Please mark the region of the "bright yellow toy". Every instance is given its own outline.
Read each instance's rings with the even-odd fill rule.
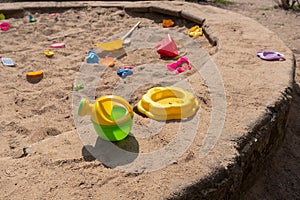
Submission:
[[[189,29],[188,34],[190,37],[196,37],[204,35],[203,34],[202,28],[197,25],[195,26],[193,26],[193,27]]]
[[[86,99],[81,99],[78,110],[78,115],[81,116],[87,115],[91,115],[91,120],[98,135],[103,139],[111,141],[119,141],[127,137],[131,129],[133,120],[133,111],[131,106],[126,100],[121,97],[113,95],[101,96],[103,97],[98,98],[94,104],[90,104],[90,102]]]
[[[195,114],[199,106],[198,102],[195,98],[193,94],[180,88],[176,87],[155,87],[147,91],[147,92],[138,103],[137,107],[140,112],[144,114],[148,117],[157,120],[165,120],[180,119],[184,119],[190,117]]]
[[[54,56],[54,51],[50,50],[45,50],[44,52],[45,56],[50,57]]]
[[[26,75],[28,77],[38,77],[43,76],[43,71],[33,71],[31,72],[27,72]]]

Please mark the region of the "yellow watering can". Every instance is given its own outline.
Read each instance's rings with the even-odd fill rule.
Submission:
[[[98,135],[103,139],[110,141],[118,141],[122,140],[127,137],[131,129],[133,121],[133,110],[130,104],[126,100],[121,97],[114,95],[108,95],[100,97],[96,100],[94,104],[90,104],[88,100],[83,98],[80,102],[78,110],[78,115],[80,116],[91,115],[91,120]]]

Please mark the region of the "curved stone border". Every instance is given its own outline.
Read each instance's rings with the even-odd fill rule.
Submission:
[[[251,185],[255,178],[255,176],[261,167],[264,161],[276,148],[280,143],[284,137],[286,123],[292,97],[291,95],[294,81],[295,67],[295,60],[291,52],[287,55],[289,63],[293,65],[288,67],[289,74],[282,74],[287,80],[286,84],[280,88],[281,93],[262,113],[258,119],[256,119],[248,128],[247,135],[236,139],[238,155],[236,155],[232,164],[227,167],[216,169],[214,173],[209,175],[205,179],[191,185],[173,195],[170,199],[222,199],[237,198],[242,191]],[[0,12],[3,12],[9,16],[22,13],[25,11],[45,11],[55,9],[85,8],[90,7],[117,7],[133,12],[152,12],[179,17],[192,21],[196,23],[202,24],[206,21],[199,17],[197,11],[201,10],[200,6],[184,2],[121,2],[72,2],[56,3],[52,2],[44,3],[15,3],[12,5],[5,3],[1,5]],[[219,45],[219,40],[205,28],[204,33],[212,45]]]

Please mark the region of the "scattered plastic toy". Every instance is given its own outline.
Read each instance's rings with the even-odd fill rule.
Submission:
[[[0,28],[2,31],[6,31],[10,29],[10,24],[6,22],[4,22],[0,24]]]
[[[82,83],[79,84],[74,87],[75,92],[76,91],[80,91],[79,90],[84,88],[84,84]]]
[[[3,65],[12,67],[13,65],[14,67],[14,63],[12,59],[10,58],[1,58],[1,60],[3,64]]]
[[[278,52],[269,51],[266,51],[262,52],[257,52],[257,56],[264,60],[272,61],[275,60],[285,60],[284,55]]]
[[[181,73],[186,71],[187,70],[191,70],[191,66],[189,61],[187,57],[183,57],[179,59],[177,59],[179,60],[171,64],[167,65],[167,69],[170,71],[175,71],[175,74]],[[187,65],[185,68],[185,64]]]
[[[119,39],[115,40],[107,42],[100,44],[96,44],[96,46],[106,51],[110,51],[117,50],[123,47],[123,40]]]
[[[32,22],[36,22],[36,20],[31,13],[30,15],[29,13],[29,22],[32,23]]]
[[[5,15],[2,13],[0,13],[0,20],[4,20],[5,19]]]
[[[50,50],[45,50],[44,53],[45,56],[50,57],[54,56],[54,51]]]
[[[173,26],[174,25],[174,21],[173,21],[170,19],[164,19],[162,23],[162,25],[164,28],[168,28]]]
[[[168,34],[165,38],[156,45],[157,51],[160,55],[160,57],[175,57],[179,55],[177,46],[176,45],[172,37]]]
[[[117,74],[124,79],[126,76],[134,74],[133,73],[131,69],[124,69],[120,68],[117,70]]]
[[[118,50],[123,48],[123,44],[129,44],[131,40],[129,36],[132,34],[132,33],[138,26],[141,22],[139,20],[135,26],[128,31],[121,39],[117,39],[100,44],[96,44],[96,46],[104,50],[105,51],[113,51]]]
[[[159,120],[166,120],[183,119],[188,118],[194,115],[199,107],[199,103],[193,94],[180,88],[171,86],[169,87],[155,87],[148,90],[146,94],[144,94],[142,98],[138,103],[137,107],[140,112],[144,114],[148,117],[152,119]]]
[[[101,138],[105,140],[112,141],[119,141],[125,139],[128,135],[131,129],[133,122],[133,118],[134,114],[131,106],[126,100],[121,97],[113,95],[108,95],[100,97],[96,100],[94,104],[90,104],[88,100],[83,98],[79,103],[78,114],[80,116],[91,115],[91,120],[93,124],[95,130],[99,136]]]
[[[97,52],[95,52],[91,50],[88,51],[88,56],[86,58],[86,62],[90,64],[99,63],[99,59],[96,53]]]
[[[57,43],[50,45],[50,48],[64,48],[65,47],[65,43]]]
[[[33,71],[31,72],[27,72],[26,75],[28,77],[38,77],[43,76],[43,71]]]
[[[135,67],[133,66],[124,66],[123,69],[133,69]]]
[[[37,71],[27,72],[26,75],[27,81],[34,84],[37,83],[42,80],[44,75],[43,71],[39,70],[41,71]]]
[[[114,60],[114,58],[112,57],[107,57],[103,59],[101,59],[100,63],[101,61],[101,64],[105,65],[103,66],[113,67],[115,65]]]
[[[190,37],[195,37],[202,36],[203,35],[203,31],[202,28],[197,25],[195,26],[193,26],[193,27],[189,29],[188,34]]]
[[[52,13],[48,16],[52,17],[56,17],[60,14],[56,13]]]

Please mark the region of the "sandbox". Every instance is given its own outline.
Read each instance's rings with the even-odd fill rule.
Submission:
[[[0,120],[2,144],[1,153],[1,192],[6,199],[25,198],[53,198],[154,199],[213,199],[236,198],[254,179],[263,162],[284,137],[285,125],[291,99],[292,86],[294,78],[294,59],[292,53],[275,34],[249,18],[214,7],[184,2],[62,2],[1,4],[0,12],[6,14],[12,26],[9,38],[1,31],[1,56],[13,56],[17,64],[14,68],[0,67],[1,88],[1,106],[3,111]],[[83,95],[93,99],[111,93],[123,95],[133,107],[145,92],[152,86],[179,84],[195,94],[200,104],[198,114],[190,120],[166,123],[158,122],[136,115],[134,123],[139,125],[126,140],[114,144],[105,142],[91,134],[88,118],[80,121],[74,112],[78,102]],[[177,76],[162,73],[161,67],[169,62],[157,63],[157,57],[152,48],[155,39],[160,40],[166,33],[170,33],[187,47],[193,69],[190,73]],[[117,61],[115,68],[104,68],[84,63],[84,58],[88,49],[95,49],[94,44],[121,35],[141,19],[141,26],[132,34],[132,44],[127,50],[127,55]],[[256,58],[256,51],[275,50],[284,53],[286,60],[269,62]],[[133,75],[123,79],[113,76],[117,67],[129,63],[137,66]],[[45,72],[45,77],[39,83],[33,84],[27,82],[23,74],[29,70],[37,70],[42,68]],[[63,41],[67,47],[57,51],[53,58],[48,59],[41,53],[50,43]],[[204,26],[204,36],[196,39],[187,38],[186,33],[188,28],[196,24]],[[160,22],[165,18],[172,18],[175,22],[175,27],[171,29],[163,29]],[[72,85],[86,80],[86,90],[75,92]],[[33,24],[28,24],[27,15],[30,11],[38,21]],[[59,12],[58,21],[48,18],[51,12]],[[111,151],[116,145],[118,150]],[[10,37],[19,38],[12,41]]]

